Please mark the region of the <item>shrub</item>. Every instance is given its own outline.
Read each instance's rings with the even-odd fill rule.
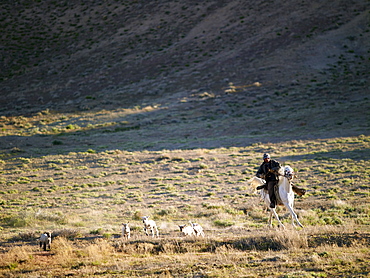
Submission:
[[[77,229],[62,229],[53,232],[54,237],[61,237],[69,239],[74,239],[82,236],[81,232]]]
[[[224,220],[214,220],[213,222],[215,226],[224,227],[234,226],[232,225],[236,224],[230,220],[226,219]]]
[[[51,143],[54,145],[62,145],[63,143],[64,142],[57,140],[55,140]]]
[[[102,228],[98,228],[98,229],[90,231],[90,234],[98,235],[101,234],[102,230]]]

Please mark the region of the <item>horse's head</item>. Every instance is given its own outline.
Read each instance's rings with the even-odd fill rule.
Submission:
[[[294,170],[289,166],[285,166],[284,169],[284,175],[287,179],[292,180],[294,176]]]

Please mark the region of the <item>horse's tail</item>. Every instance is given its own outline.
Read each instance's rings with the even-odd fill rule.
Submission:
[[[256,189],[256,187],[261,185],[265,183],[266,182],[262,179],[257,177],[254,177],[250,179],[247,182],[247,183],[251,188]]]

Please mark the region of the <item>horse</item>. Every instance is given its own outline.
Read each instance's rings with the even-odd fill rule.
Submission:
[[[294,177],[294,171],[290,166],[280,167],[279,174],[278,188],[275,192],[278,205],[283,205],[287,208],[290,213],[293,227],[296,227],[295,222],[302,228],[304,227],[300,222],[293,208],[294,202],[294,193],[290,181]],[[275,208],[269,208],[270,200],[268,192],[266,189],[261,189],[259,193],[262,199],[270,210],[269,221],[269,226],[272,227],[272,216],[273,214],[279,223],[285,230],[285,227],[280,220]],[[255,187],[265,184],[265,180],[257,177],[252,177],[248,182],[250,186]]]

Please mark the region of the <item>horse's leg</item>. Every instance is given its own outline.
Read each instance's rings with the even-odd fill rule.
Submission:
[[[268,223],[270,228],[272,228],[272,210],[270,209],[269,215],[269,219]]]
[[[296,228],[294,216],[293,218],[293,215],[291,215],[291,219],[292,223],[291,221],[293,227]]]
[[[261,197],[264,201],[266,205],[266,210],[269,210],[269,216],[268,225],[271,229],[272,227],[272,218],[273,212],[271,208],[269,207],[270,205],[270,201],[268,193],[266,193],[264,189],[260,191]]]
[[[295,226],[294,223],[294,221],[296,221],[298,225],[302,228],[303,228],[303,226],[298,219],[298,218],[292,207],[288,204],[283,204],[286,206],[290,213],[291,214],[293,226]]]
[[[273,213],[275,217],[279,224],[279,226],[283,227],[285,230],[285,227],[282,222],[281,222],[277,213],[276,214],[276,209],[274,208],[270,208],[270,215]]]
[[[279,226],[283,227],[285,230],[285,227],[281,221],[280,220],[275,208],[270,208],[270,203],[269,194],[267,193],[263,190],[261,190],[261,196],[263,200],[264,198],[265,203],[270,211],[269,220],[269,226],[272,227],[272,215],[274,215],[279,224]]]

